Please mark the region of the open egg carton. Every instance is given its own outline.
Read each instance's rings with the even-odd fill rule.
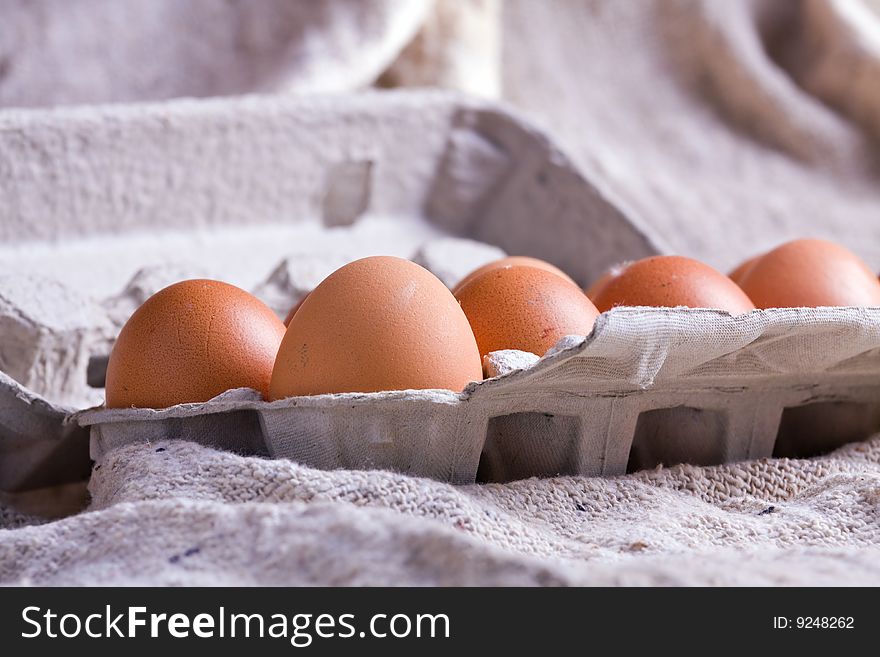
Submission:
[[[708,464],[747,458],[817,453],[880,430],[880,309],[788,309],[757,311],[738,317],[710,310],[624,308],[601,315],[591,335],[565,338],[541,360],[520,352],[495,352],[484,363],[491,378],[458,392],[436,390],[326,395],[265,402],[250,390],[232,390],[208,402],[161,409],[101,409],[103,370],[112,341],[129,314],[150,294],[181,278],[210,275],[253,291],[281,316],[328,273],[352,259],[378,253],[414,258],[450,284],[477,266],[506,252],[540,257],[556,264],[584,285],[611,264],[663,251],[662,240],[628,216],[579,173],[541,133],[504,108],[439,92],[390,92],[308,100],[252,98],[45,111],[5,111],[0,118],[0,264],[0,396],[0,490],[20,490],[85,478],[91,462],[122,445],[174,437],[250,454],[289,458],[321,468],[382,468],[459,483],[566,474],[613,475],[662,463]]]

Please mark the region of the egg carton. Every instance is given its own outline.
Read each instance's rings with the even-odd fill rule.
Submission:
[[[379,468],[461,484],[560,475],[609,476],[665,464],[689,463],[705,465],[777,455],[798,456],[827,451],[880,430],[880,309],[775,309],[734,316],[717,310],[620,308],[601,315],[589,337],[567,336],[554,349],[529,367],[507,371],[458,392],[436,390],[324,395],[263,402],[255,391],[234,390],[208,402],[163,409],[92,409],[75,415],[75,422],[90,429],[93,460],[120,446],[160,437],[184,439],[234,450],[261,451],[319,468]]]
[[[577,171],[542,133],[508,109],[446,92],[413,91],[303,98],[259,97],[0,112],[0,306],[0,370],[10,376],[0,383],[4,411],[17,416],[0,422],[0,490],[58,478],[50,455],[65,453],[72,476],[80,476],[89,463],[80,428],[64,421],[72,411],[100,403],[107,354],[124,320],[150,294],[182,277],[214,276],[253,291],[281,316],[335,267],[356,258],[379,253],[416,259],[450,285],[471,269],[508,251],[547,258],[585,283],[617,259],[657,253],[655,240]]]
[[[89,430],[69,421],[75,409],[53,404],[28,389],[0,371],[0,491],[23,491],[51,487],[60,484],[88,479],[92,464],[87,457],[89,446]]]
[[[413,258],[450,283],[471,268],[509,251],[547,258],[585,283],[617,259],[657,253],[655,239],[633,224],[604,194],[576,172],[567,159],[536,129],[506,109],[452,94],[433,92],[388,92],[296,100],[266,97],[42,110],[0,111],[0,290],[0,370],[56,403],[84,407],[101,401],[101,392],[86,386],[90,361],[105,356],[123,322],[147,296],[173,281],[195,276],[216,277],[254,292],[282,316],[326,275],[349,260],[378,253]]]
[[[768,310],[735,318],[709,310],[618,309],[600,317],[592,335],[564,341],[540,361],[524,353],[496,352],[485,363],[493,378],[462,391],[412,391],[334,395],[263,402],[251,391],[231,391],[209,402],[160,410],[82,409],[100,399],[102,379],[109,345],[125,318],[151,291],[191,274],[215,276],[254,291],[281,315],[338,263],[377,252],[415,258],[451,284],[469,269],[503,252],[542,257],[586,284],[615,262],[663,252],[662,239],[584,177],[539,131],[508,109],[440,92],[394,92],[306,99],[250,98],[0,113],[0,261],[22,291],[38,280],[70,288],[77,312],[51,313],[68,295],[47,296],[48,308],[32,308],[40,294],[0,294],[0,367],[14,378],[0,377],[0,490],[37,487],[85,476],[92,456],[97,460],[119,445],[177,437],[249,454],[274,455],[325,468],[383,468],[460,483],[563,474],[610,475],[663,462],[705,463],[826,449],[877,430],[878,318],[875,309]]]

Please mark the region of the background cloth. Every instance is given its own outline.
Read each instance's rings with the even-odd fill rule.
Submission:
[[[0,0],[0,108],[136,101],[258,93],[330,93],[379,86],[439,86],[495,98],[514,105],[542,126],[608,198],[670,251],[698,258],[726,271],[756,252],[797,236],[827,237],[847,245],[880,270],[880,147],[880,0],[545,0],[321,0],[240,1],[110,0]]]

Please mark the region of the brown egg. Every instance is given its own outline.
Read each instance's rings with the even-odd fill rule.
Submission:
[[[492,269],[473,279],[461,288],[456,295],[476,337],[481,355],[504,349],[517,349],[541,356],[564,335],[588,335],[599,312],[579,288],[554,273],[528,266],[515,266]]]
[[[535,258],[524,256],[509,256],[486,264],[473,271],[453,287],[453,294],[455,294],[468,283],[475,278],[487,272],[498,268],[514,266],[528,266],[550,272],[562,278],[576,287],[578,287],[574,280],[569,277],[564,271],[545,261]]]
[[[729,278],[735,282],[738,285],[753,265],[763,256],[759,255],[760,256],[755,256],[743,262],[729,274]]]
[[[725,310],[735,314],[753,310],[754,306],[744,292],[727,277],[709,266],[692,259],[678,256],[653,256],[631,263],[601,289],[594,300],[598,309],[603,312],[615,306],[637,306],[710,308]]]
[[[106,374],[106,406],[115,408],[130,407],[163,408],[183,403],[206,401],[230,388],[251,387],[266,395],[276,354],[284,334],[284,326],[272,310],[252,295],[234,286],[217,281],[199,279],[179,282],[161,290],[146,300],[125,324],[111,352]]]
[[[289,326],[290,323],[293,317],[302,305],[308,295],[305,295],[293,306],[287,315],[283,323],[284,323],[285,327]]]
[[[880,281],[856,255],[843,247],[827,241],[811,239],[803,239],[790,242],[771,251],[759,259],[743,276],[739,284],[759,308],[783,307],[854,306],[880,306]]]
[[[345,392],[369,392],[410,389],[446,389],[461,391],[469,382],[482,379],[481,359],[467,319],[452,294],[439,279],[422,267],[401,258],[380,256],[366,258],[347,264],[332,274],[307,296],[291,321],[278,353],[268,395],[274,400],[292,396]]]
[[[585,291],[586,295],[592,300],[594,300],[601,290],[612,280],[618,277],[623,270],[631,263],[629,262],[625,262],[611,267]]]

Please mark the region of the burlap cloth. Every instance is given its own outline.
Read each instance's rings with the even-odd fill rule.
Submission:
[[[4,506],[0,536],[0,583],[75,584],[880,584],[880,437],[811,461],[769,460],[703,468],[684,466],[616,478],[560,478],[461,488],[379,472],[311,470],[285,461],[246,458],[158,437],[150,446],[127,447],[111,454],[91,478],[92,506],[86,513],[48,523]],[[653,2],[509,0],[501,11],[500,84],[484,85],[540,122],[609,198],[669,247],[723,267],[786,238],[807,234],[837,238],[880,266],[876,140],[880,130],[880,52],[872,3],[840,0],[768,1],[657,0]],[[388,3],[369,3],[385,12],[368,40],[340,13],[328,22],[370,50],[370,57],[351,56],[357,46],[323,59],[314,41],[306,59],[249,50],[253,34],[221,28],[241,23],[218,18],[215,44],[245,44],[221,50],[239,56],[234,62],[179,45],[191,59],[167,84],[95,69],[108,58],[92,52],[91,78],[84,75],[80,57],[64,56],[63,44],[31,41],[33,20],[5,12],[28,4],[5,1],[2,42],[25,45],[0,57],[0,101],[7,106],[266,91],[335,90],[360,86],[379,76],[424,16],[414,11],[396,21]],[[402,51],[414,61],[393,63],[387,84],[445,84],[478,91],[466,63],[421,34],[421,47]],[[59,67],[65,60],[77,66],[82,85],[28,77],[28,71],[59,71],[60,80],[74,80]],[[467,52],[479,53],[480,33],[447,25],[427,34],[465,35]],[[299,34],[295,15],[268,41],[285,46],[286,34]],[[149,59],[179,61],[146,39]],[[257,35],[276,24],[261,15],[249,23]],[[306,61],[299,85],[297,68],[274,67],[274,61]],[[496,3],[470,2],[484,20]],[[492,61],[475,64],[481,79],[491,75]],[[332,76],[315,76],[318,64],[332,66]],[[120,21],[108,13],[100,29]]]
[[[457,487],[380,472],[316,471],[289,462],[240,457],[187,443],[157,440],[153,445],[125,448],[112,454],[91,477],[92,510],[61,521],[0,533],[0,582],[40,584],[305,584],[442,585],[689,584],[880,584],[880,437],[810,461],[770,460],[703,468],[684,466],[616,478],[558,478],[499,485]]]

